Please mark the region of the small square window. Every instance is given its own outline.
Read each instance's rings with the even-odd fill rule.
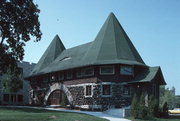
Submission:
[[[102,85],[102,95],[111,95],[111,85]]]
[[[103,66],[101,67],[100,68],[100,74],[103,75],[109,75],[114,74],[114,66]]]
[[[120,74],[125,75],[133,75],[134,74],[133,67],[129,66],[121,66],[120,70]]]
[[[92,86],[91,85],[87,85],[85,88],[85,96],[92,96]]]

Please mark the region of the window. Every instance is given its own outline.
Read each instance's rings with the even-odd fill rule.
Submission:
[[[125,87],[124,85],[123,90],[123,95],[130,95],[130,87]]]
[[[67,79],[72,79],[73,75],[72,71],[68,71],[67,74]]]
[[[32,97],[35,98],[36,96],[36,94],[34,90],[32,93]]]
[[[64,61],[72,59],[71,57],[65,57],[60,60],[60,61]]]
[[[76,76],[78,77],[82,77],[82,74],[81,69],[77,69],[76,72]]]
[[[58,74],[58,80],[63,80],[64,78],[64,74],[65,73],[61,72],[59,73]]]
[[[11,102],[16,102],[16,94],[12,94],[11,97]]]
[[[90,76],[94,75],[94,68],[91,67],[83,69],[83,71],[82,72],[83,76]]]
[[[76,72],[76,76],[79,77],[93,76],[94,74],[94,68],[93,67],[90,67],[82,69],[77,69]]]
[[[3,98],[5,102],[9,102],[9,94],[5,94],[4,93]]]
[[[102,95],[106,96],[110,96],[111,94],[111,85],[102,85]]]
[[[100,74],[103,75],[107,75],[114,74],[114,66],[103,66],[101,67],[100,68]]]
[[[23,95],[18,95],[18,102],[23,102]]]
[[[120,74],[125,75],[133,75],[134,74],[133,69],[131,66],[121,66],[120,70]]]
[[[85,87],[85,96],[92,96],[92,85],[88,85],[86,86]]]

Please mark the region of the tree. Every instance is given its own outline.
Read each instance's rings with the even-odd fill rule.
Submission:
[[[158,102],[156,98],[152,95],[149,97],[148,104],[148,112],[150,117],[153,117],[158,116]]]
[[[166,101],[168,105],[169,110],[170,109],[173,109],[175,106],[175,98],[176,100],[175,95],[175,89],[173,86],[172,89],[166,88],[164,87],[166,86],[162,86],[161,88],[160,86],[160,107],[162,108]]]
[[[25,43],[27,42],[33,37],[35,38],[34,42],[38,42],[41,38],[42,32],[41,34],[40,27],[40,23],[38,19],[40,10],[39,10],[37,5],[33,3],[33,0],[0,0],[0,74],[5,73],[7,73],[7,70],[11,69],[11,72],[18,72],[13,70],[18,69],[17,66],[17,62],[23,60]]]
[[[180,96],[176,96],[175,99],[175,106],[176,108],[180,108]]]
[[[7,73],[3,75],[3,86],[5,91],[12,92],[16,92],[20,89],[21,89],[23,85],[22,80],[22,78],[21,71],[20,71],[17,69],[11,70],[13,69],[8,69]]]

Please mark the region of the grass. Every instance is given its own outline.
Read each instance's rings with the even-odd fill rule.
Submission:
[[[108,120],[92,116],[84,114],[76,113],[62,112],[52,111],[48,111],[43,109],[39,109],[21,108],[10,108],[2,107],[4,108],[0,108],[0,121],[108,121]]]
[[[141,119],[135,119],[131,117],[128,117],[126,118],[132,121],[180,121],[180,115],[178,116],[169,116],[169,118],[164,119],[166,118],[155,118],[143,120]]]

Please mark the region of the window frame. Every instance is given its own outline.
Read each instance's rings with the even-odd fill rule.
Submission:
[[[85,85],[84,88],[84,94],[85,98],[90,97],[94,96],[93,95],[93,85]],[[86,95],[87,93],[87,87],[90,86],[91,88],[91,95]]]
[[[92,67],[88,67],[81,70],[82,77],[93,76],[94,74],[94,68]],[[92,69],[92,74],[85,74],[85,70],[89,70],[87,69]]]
[[[134,70],[133,66],[131,66],[121,65],[120,68],[120,74],[123,75],[130,76],[134,76]],[[128,74],[122,73],[122,69],[121,71],[122,68],[131,68],[132,70],[132,74]]]
[[[104,97],[112,97],[112,83],[102,83],[101,88],[101,96]],[[109,95],[105,95],[103,94],[104,90],[103,91],[104,88],[102,87],[106,85],[109,85],[110,87],[110,94]]]
[[[108,65],[106,66],[100,66],[100,75],[114,75],[115,74],[115,70],[114,65]],[[104,67],[112,67],[113,68],[113,72],[111,73],[102,73],[102,68],[106,68]]]

